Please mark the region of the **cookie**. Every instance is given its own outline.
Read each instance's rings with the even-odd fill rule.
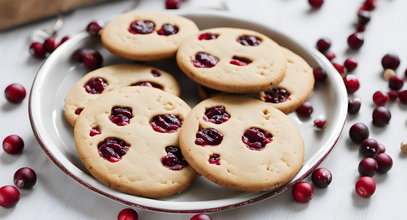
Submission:
[[[101,31],[101,40],[103,44],[109,51],[118,56],[128,59],[142,61],[150,61],[168,58],[175,55],[178,48],[185,40],[198,32],[198,29],[194,22],[186,18],[169,14],[154,12],[139,12],[125,14],[118,17],[109,22]]]
[[[277,85],[284,77],[286,65],[286,59],[279,45],[263,34],[249,30],[233,28],[215,28],[201,31],[200,33],[182,44],[177,53],[177,63],[184,73],[193,80],[200,84],[210,88],[226,92],[240,93],[247,92],[258,92],[267,90]]]
[[[313,70],[305,60],[298,55],[291,51],[285,48],[283,48],[284,53],[288,60],[286,70],[286,75],[282,82],[275,88],[269,90],[265,92],[261,92],[258,97],[263,101],[264,101],[276,108],[287,114],[293,111],[303,104],[309,97],[312,93],[314,85],[314,81]]]
[[[167,196],[177,193],[188,187],[196,175],[195,171],[185,161],[178,146],[178,139],[180,127],[191,108],[185,102],[178,97],[157,89],[142,87],[124,87],[106,93],[89,103],[78,118],[74,128],[74,133],[76,148],[81,160],[90,173],[99,181],[112,188],[125,193],[151,198]]]
[[[104,67],[93,71],[84,76],[72,87],[65,100],[64,115],[68,122],[73,126],[78,116],[87,104],[88,103],[102,94],[113,89],[133,85],[155,87],[178,96],[180,93],[180,89],[178,84],[174,77],[168,73],[162,70],[148,66],[132,64],[118,64]]]
[[[302,138],[296,126],[285,114],[266,103],[256,99],[237,96],[215,96],[200,103],[192,109],[185,120],[180,133],[180,147],[185,158],[192,167],[199,173],[215,183],[233,190],[246,191],[260,191],[271,190],[288,182],[298,172],[302,165],[304,156],[304,146]]]

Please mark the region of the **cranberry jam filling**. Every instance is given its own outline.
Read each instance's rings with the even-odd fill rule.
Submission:
[[[203,33],[199,35],[198,39],[201,40],[210,40],[217,39],[219,35],[220,34],[216,34],[208,32],[207,33]]]
[[[250,59],[242,57],[234,56],[233,55],[232,61],[231,59],[230,64],[236,65],[239,66],[246,66],[252,62]]]
[[[230,116],[226,111],[224,106],[214,106],[216,107],[207,108],[203,117],[203,120],[216,124],[220,124],[225,122],[229,120],[230,118]]]
[[[179,147],[169,146],[165,148],[167,155],[161,158],[161,161],[162,165],[172,170],[180,170],[186,166],[188,165],[187,161],[185,160]]]
[[[143,82],[138,82],[131,85],[132,86],[138,86],[151,87],[163,90],[163,86],[159,84],[151,82],[145,81],[141,81]]]
[[[96,127],[93,127],[90,131],[89,135],[91,136],[100,135],[101,133],[100,129],[97,125]]]
[[[93,78],[89,79],[89,81],[84,85],[85,91],[91,94],[101,94],[108,85],[108,83],[104,79],[97,77],[98,78]]]
[[[131,145],[120,139],[110,137],[112,138],[107,138],[103,141],[98,144],[98,151],[100,156],[107,160],[111,162],[115,162],[119,161],[128,151],[130,146]]]
[[[207,53],[202,52],[198,52],[195,56],[195,60],[192,60],[193,65],[198,68],[210,68],[215,66],[219,61],[219,59]]]
[[[254,150],[258,151],[263,149],[268,142],[269,144],[272,140],[272,134],[264,130],[257,128],[248,128],[244,133],[242,137],[243,142],[250,150]]]
[[[220,133],[220,132],[213,128],[208,128],[206,129],[200,128],[196,134],[196,137],[195,144],[203,146],[207,146],[208,145],[213,146],[218,145],[222,142],[223,138],[223,134]]]
[[[179,117],[172,114],[166,114],[164,115],[158,115],[152,118],[150,124],[154,131],[162,133],[173,133],[177,131],[181,126],[182,125],[182,121]]]
[[[179,29],[178,27],[171,24],[163,24],[159,30],[157,31],[158,35],[163,35],[165,36],[174,35],[178,33]]]
[[[210,164],[220,165],[220,155],[218,154],[212,154],[209,159],[210,160],[208,160]]]
[[[266,91],[263,97],[264,101],[266,102],[275,103],[279,103],[287,101],[289,98],[290,94],[287,90],[280,88],[273,88],[273,89]]]
[[[75,110],[75,114],[78,115],[83,111],[83,108],[78,108]]]
[[[109,117],[110,121],[114,123],[119,126],[124,126],[129,124],[130,123],[130,119],[133,118],[132,109],[129,107],[123,107],[116,106],[111,109],[111,114]]]
[[[152,21],[146,20],[142,21],[135,21],[130,24],[130,26],[128,30],[130,33],[137,34],[149,34],[153,32],[155,28],[155,24]]]
[[[256,46],[260,45],[261,41],[262,40],[257,37],[250,35],[244,35],[240,37],[237,40],[237,42],[244,46]]]
[[[157,70],[153,69],[152,71],[151,69],[151,74],[155,77],[160,77],[161,75],[161,73]]]

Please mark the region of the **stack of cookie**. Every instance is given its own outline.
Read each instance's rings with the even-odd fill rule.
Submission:
[[[78,154],[88,171],[98,180],[108,186],[126,193],[152,198],[167,196],[180,192],[188,187],[198,173],[221,186],[240,191],[262,191],[275,189],[289,181],[299,170],[303,164],[304,144],[299,131],[286,114],[294,110],[304,102],[312,92],[314,80],[310,66],[299,56],[287,49],[283,48],[263,34],[249,30],[232,28],[217,28],[199,31],[196,25],[187,18],[160,13],[132,13],[123,15],[109,22],[101,32],[102,43],[112,53],[123,58],[138,61],[151,61],[176,56],[177,64],[185,74],[200,85],[200,95],[204,100],[192,109],[179,97],[180,91],[177,81],[171,74],[159,69],[139,64],[123,64],[104,67],[87,74],[74,85],[65,100],[65,117],[74,128],[75,141]]]

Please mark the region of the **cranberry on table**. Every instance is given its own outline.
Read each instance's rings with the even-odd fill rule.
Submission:
[[[398,97],[401,103],[406,104],[407,104],[407,90],[403,90],[403,91],[398,92]]]
[[[383,144],[379,143],[379,154],[382,153],[384,153],[386,150],[385,146]]]
[[[117,219],[120,220],[138,220],[138,213],[134,210],[130,208],[128,208],[121,210],[118,214]]]
[[[356,30],[358,31],[356,32],[364,32],[366,30],[366,26],[364,25],[358,25]]]
[[[379,152],[379,144],[375,139],[369,138],[362,141],[362,142],[359,149],[359,152],[362,156],[367,157],[372,157],[372,158],[376,156]]]
[[[6,87],[5,92],[5,96],[8,101],[12,103],[19,103],[23,101],[26,95],[26,92],[25,87],[18,83],[14,83]]]
[[[34,56],[34,57],[41,58],[45,58],[46,52],[42,43],[37,42],[33,42],[30,46],[29,48],[30,54]]]
[[[314,185],[320,188],[325,188],[331,183],[332,179],[332,175],[330,171],[328,169],[324,168],[317,168],[312,174],[312,181]]]
[[[388,102],[389,98],[388,94],[384,92],[380,91],[376,91],[373,95],[373,101],[376,105],[381,106],[383,106]]]
[[[2,144],[3,148],[4,151],[9,154],[16,154],[21,153],[24,147],[24,142],[22,138],[17,135],[11,135],[9,136],[8,136],[4,139]]]
[[[331,45],[331,40],[327,38],[322,38],[318,40],[316,44],[316,48],[321,52],[324,52],[330,49]]]
[[[376,0],[365,0],[365,1],[360,9],[361,10],[369,11],[373,11],[376,7]]]
[[[326,124],[326,120],[322,119],[315,119],[314,122],[314,126],[319,129],[320,129],[324,128]]]
[[[324,82],[326,80],[327,76],[327,74],[322,68],[318,67],[319,68],[314,68],[313,71],[314,78],[316,82]]]
[[[370,157],[369,157],[362,159],[359,164],[358,167],[359,174],[362,176],[368,176],[373,177],[378,169],[378,164],[376,160]]]
[[[87,26],[86,29],[86,30],[90,35],[97,36],[102,28],[103,28],[101,24],[95,21],[90,22]]]
[[[360,143],[369,137],[369,130],[367,126],[365,124],[361,123],[354,123],[356,124],[352,125],[349,131],[349,135],[351,140],[356,143]]]
[[[354,71],[357,68],[358,64],[357,60],[354,58],[349,58],[345,60],[344,65],[347,71],[350,72]]]
[[[212,219],[209,215],[202,213],[195,215],[190,218],[190,220],[212,220]]]
[[[352,98],[348,100],[348,113],[350,114],[354,114],[358,113],[361,107],[361,100],[358,98]]]
[[[324,0],[308,0],[309,3],[312,8],[317,9],[321,8],[324,2]]]
[[[399,90],[403,87],[404,83],[404,79],[399,76],[395,75],[394,75],[389,78],[389,87],[390,89],[398,91]]]
[[[392,91],[388,91],[387,93],[389,97],[389,99],[393,101],[397,100],[399,92],[398,91],[390,90]]]
[[[381,61],[384,70],[385,69],[391,69],[395,70],[399,67],[400,63],[400,59],[399,59],[398,55],[397,55],[393,53],[389,53],[385,55],[384,55]]]
[[[10,185],[7,185],[0,188],[0,206],[7,208],[10,208],[16,205],[20,198],[20,194],[19,190],[15,187]]]
[[[177,9],[181,6],[181,2],[183,1],[179,0],[165,0],[165,5],[166,9]]]
[[[14,175],[14,183],[17,187],[22,188],[31,188],[35,185],[37,178],[36,172],[32,169],[27,167],[24,167],[17,170]]]
[[[293,197],[297,202],[304,203],[308,202],[313,198],[314,190],[312,186],[312,185],[307,182],[300,182],[296,184],[295,184],[292,189],[292,195]]]
[[[361,10],[359,11],[358,11],[357,15],[358,19],[358,23],[361,25],[366,25],[371,19],[371,13],[369,11]]]
[[[51,37],[45,40],[43,45],[46,52],[52,53],[58,46],[58,44],[56,42],[56,37],[54,36]]]
[[[344,74],[345,70],[344,66],[340,64],[336,63],[332,63],[335,68],[341,75]]]
[[[359,89],[360,85],[359,81],[356,76],[352,74],[347,74],[343,79],[347,92],[351,94],[355,92]]]
[[[311,115],[313,111],[313,107],[312,106],[309,102],[306,102],[301,105],[301,106],[296,109],[296,113],[301,117],[308,118],[306,117],[310,117],[310,115]]]
[[[387,154],[383,153],[381,153],[376,156],[373,158],[377,161],[378,165],[378,172],[381,173],[386,173],[392,168],[393,162],[392,158]]]
[[[364,42],[364,37],[362,33],[357,32],[350,35],[347,40],[349,48],[356,50],[360,49],[363,46]]]
[[[372,114],[372,124],[378,127],[382,127],[386,126],[389,122],[391,118],[391,113],[388,108],[387,108],[383,106],[379,106],[375,108]]]
[[[362,197],[369,197],[373,195],[376,189],[376,184],[375,180],[371,177],[367,176],[364,176],[357,180],[357,181],[355,185],[355,190],[358,195]]]

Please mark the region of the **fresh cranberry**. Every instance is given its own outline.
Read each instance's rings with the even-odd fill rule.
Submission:
[[[314,185],[320,188],[325,188],[330,184],[332,180],[332,176],[331,172],[327,169],[323,168],[317,168],[312,174],[312,181]]]
[[[130,144],[129,144],[122,140],[117,138],[111,137],[104,139],[103,141],[98,144],[98,151],[100,156],[107,160],[111,162],[116,162],[120,160],[127,152],[129,150]]]
[[[211,32],[205,32],[207,33],[203,33],[199,35],[198,39],[201,40],[210,40],[217,39],[219,35],[220,34],[209,33]]]
[[[311,113],[312,115],[313,109],[312,105],[308,102],[304,102],[301,106],[296,109],[297,114],[300,116],[305,118],[310,117]]]
[[[70,37],[68,36],[64,36],[60,41],[59,45],[60,45],[64,43],[70,39]]]
[[[162,35],[166,36],[173,35],[177,34],[179,30],[178,27],[171,24],[163,24],[159,30],[157,31],[158,35]]]
[[[155,28],[155,24],[151,21],[147,20],[143,21],[135,21],[130,24],[129,31],[130,32],[134,34],[149,34],[153,32]]]
[[[187,163],[183,156],[181,151],[179,147],[176,147],[170,146],[165,148],[167,155],[161,158],[161,162],[163,165],[164,166],[172,170],[180,170],[186,166],[187,166]]]
[[[108,83],[104,79],[97,77],[98,78],[93,78],[89,79],[87,83],[84,86],[85,89],[87,93],[94,94],[101,94],[108,85]]]
[[[404,83],[404,79],[396,75],[394,75],[390,77],[389,82],[389,87],[390,89],[398,91],[399,90],[403,87]]]
[[[90,130],[89,135],[91,136],[100,135],[101,133],[100,129],[97,125],[96,127],[94,127]]]
[[[314,126],[319,129],[320,129],[324,128],[326,124],[326,120],[320,119],[315,119],[314,122]]]
[[[95,36],[99,35],[100,30],[103,28],[101,24],[95,21],[90,22],[87,26],[86,29],[86,30],[89,34]]]
[[[190,220],[212,220],[212,219],[209,215],[201,213],[196,215],[195,215],[190,218]]]
[[[311,184],[310,184],[306,182],[300,182],[296,184],[295,184],[292,189],[292,195],[293,197],[297,202],[304,203],[308,202],[313,198],[314,190]]]
[[[265,92],[263,98],[265,102],[275,103],[279,103],[284,102],[289,99],[290,93],[286,90],[282,88],[274,88]]]
[[[348,100],[348,113],[350,114],[354,114],[358,113],[361,107],[361,100],[358,98],[352,98]]]
[[[318,40],[316,44],[316,48],[321,52],[324,52],[329,50],[331,46],[331,40],[327,38],[322,38]]]
[[[386,150],[385,146],[383,144],[379,143],[379,154],[382,153],[384,153]]]
[[[329,61],[333,61],[336,57],[336,54],[331,51],[327,50],[329,51],[324,52],[323,54]]]
[[[345,85],[346,88],[348,93],[351,94],[355,92],[359,89],[360,85],[359,81],[356,76],[352,74],[348,74],[343,78]]]
[[[348,44],[348,45],[351,49],[355,49],[355,50],[359,49],[363,46],[364,42],[364,37],[362,33],[354,33],[350,35],[347,40]]]
[[[75,114],[78,115],[83,111],[83,108],[78,108],[75,110]]]
[[[218,154],[212,154],[209,159],[210,160],[208,160],[210,164],[220,165],[220,155]]]
[[[388,94],[384,92],[380,91],[376,91],[373,95],[373,102],[378,106],[383,106],[388,102],[389,98]]]
[[[160,77],[161,75],[161,73],[157,70],[153,70],[155,69],[151,70],[151,74],[155,77]]]
[[[231,62],[230,60],[230,64],[240,66],[246,66],[252,62],[250,59],[242,57],[234,56],[233,55]]]
[[[154,131],[162,133],[173,133],[177,131],[181,126],[182,125],[182,121],[178,116],[171,114],[166,114],[162,115],[158,115],[153,117],[150,123],[150,124]]]
[[[358,20],[358,24],[362,25],[366,25],[371,19],[371,13],[368,11],[360,10],[360,12],[359,10],[357,14]]]
[[[403,90],[403,91],[398,92],[398,97],[401,103],[406,104],[407,104],[407,90]]]
[[[110,117],[109,115],[109,120],[115,124],[119,126],[124,126],[129,124],[130,123],[130,119],[133,118],[132,109],[129,107],[124,107],[114,106],[113,108],[112,106]]]
[[[84,65],[87,69],[92,70],[96,69],[102,66],[103,61],[103,57],[102,56],[98,51],[94,51],[93,53],[87,53],[83,54],[82,60],[84,64]]]
[[[362,176],[368,176],[373,177],[378,169],[378,164],[376,160],[370,157],[369,157],[362,159],[359,164],[358,167],[359,174]]]
[[[345,70],[344,66],[337,63],[332,63],[336,70],[342,75],[344,74]]]
[[[355,185],[355,190],[358,195],[362,197],[370,197],[375,192],[376,188],[376,184],[375,180],[371,177],[367,176],[364,176],[357,180],[356,184]]]
[[[379,152],[379,144],[375,139],[369,138],[364,140],[363,140],[360,146],[359,151],[360,154],[365,157],[375,157]]]
[[[354,123],[356,124],[352,125],[349,131],[349,135],[351,140],[356,143],[360,143],[369,137],[369,131],[368,127],[364,124],[359,122],[360,123]]]
[[[15,187],[10,185],[7,185],[0,188],[0,206],[8,208],[10,208],[16,205],[20,198],[20,194],[19,190]]]
[[[9,154],[17,154],[21,153],[24,147],[24,142],[22,138],[17,135],[11,135],[9,136],[8,136],[4,139],[2,144],[3,148],[4,151]]]
[[[389,122],[391,118],[391,113],[388,108],[387,108],[383,106],[379,106],[375,108],[372,114],[372,123],[376,126],[381,127],[386,126]]]
[[[72,55],[72,59],[77,62],[82,63],[83,63],[83,58],[85,54],[89,54],[94,52],[96,50],[90,49],[79,49],[75,51]]]
[[[393,53],[389,53],[385,55],[384,55],[381,61],[384,70],[385,69],[391,69],[395,70],[399,67],[400,63],[400,59],[399,59],[398,55],[397,55]]]
[[[314,68],[313,71],[314,78],[316,82],[324,82],[326,80],[327,76],[326,72],[321,68],[317,67],[319,68]]]
[[[31,188],[35,185],[37,178],[36,172],[32,169],[27,167],[24,167],[17,170],[14,175],[14,183],[17,187],[22,188]]]
[[[46,52],[42,43],[37,42],[33,42],[30,46],[29,48],[30,54],[38,58],[45,58]]]
[[[390,90],[392,91],[388,91],[387,93],[389,97],[389,99],[393,101],[397,100],[399,92],[398,91]]]
[[[8,101],[12,103],[21,103],[24,99],[26,95],[26,92],[25,87],[18,83],[14,83],[6,87],[5,92],[5,96]]]
[[[192,60],[193,65],[198,68],[210,68],[215,66],[219,61],[219,59],[207,53],[202,52],[198,52],[195,56],[195,60]]]
[[[344,65],[347,71],[350,72],[354,71],[357,68],[358,64],[357,60],[354,58],[349,58],[345,60]]]
[[[309,3],[312,8],[317,9],[321,8],[324,2],[324,0],[308,0]]]
[[[369,11],[373,11],[376,7],[376,0],[365,0],[365,1],[360,9],[361,10]]]
[[[392,158],[388,155],[384,153],[381,153],[376,156],[373,158],[377,161],[378,165],[378,172],[381,173],[386,173],[392,168],[393,162]]]
[[[165,0],[165,5],[166,9],[177,9],[179,8],[181,4],[181,0]]]
[[[357,28],[357,32],[361,33],[364,32],[365,32],[366,28],[366,26],[364,25],[358,25]]]
[[[45,40],[43,45],[46,52],[52,53],[58,46],[58,44],[56,42],[56,37],[53,36]]]
[[[206,146],[208,145],[213,146],[218,145],[222,142],[223,138],[223,134],[213,128],[208,128],[206,129],[200,128],[196,134],[196,137],[195,144],[202,146]]]
[[[163,90],[163,86],[159,84],[151,82],[145,81],[141,81],[143,82],[138,82],[131,85],[132,86],[139,86],[150,87],[159,89]]]
[[[230,117],[229,113],[227,113],[224,106],[216,106],[206,109],[204,116],[203,115],[203,120],[209,122],[216,124],[221,124],[229,120],[230,118]]]
[[[242,35],[244,36],[240,36],[237,40],[241,45],[246,46],[256,46],[260,45],[261,41],[262,40],[257,37],[250,35]]]
[[[407,67],[404,73],[405,77],[406,79],[407,77]]]
[[[118,214],[117,219],[120,220],[138,220],[138,213],[134,210],[130,208],[128,208],[121,210]]]
[[[256,128],[253,127],[246,130],[243,135],[242,138],[243,143],[251,150],[255,150],[258,151],[264,149],[265,145],[271,142],[273,137],[271,133],[262,129]]]

